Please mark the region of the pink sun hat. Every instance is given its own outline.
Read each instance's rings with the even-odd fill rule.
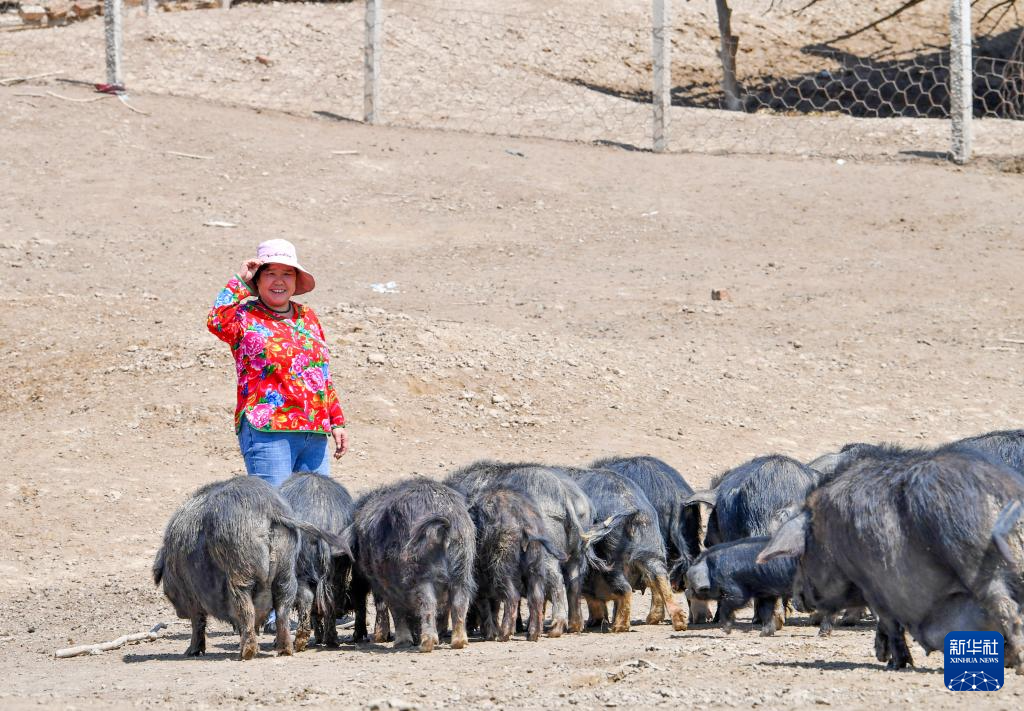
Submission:
[[[297,272],[295,295],[305,294],[315,289],[315,280],[312,274],[303,268],[298,261],[295,245],[284,239],[270,239],[259,244],[257,250],[257,258],[261,264],[274,263],[281,264],[295,268]]]

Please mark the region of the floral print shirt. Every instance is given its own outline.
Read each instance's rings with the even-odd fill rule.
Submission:
[[[332,427],[344,426],[345,419],[329,373],[329,353],[322,328],[313,310],[294,302],[294,319],[285,318],[266,308],[258,300],[242,301],[253,294],[244,282],[235,275],[222,290],[208,316],[207,327],[216,336],[230,345],[234,356],[238,378],[235,417],[236,432],[242,427],[244,416],[255,429],[267,432],[331,432]]]

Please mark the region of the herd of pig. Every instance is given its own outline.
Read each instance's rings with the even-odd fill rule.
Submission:
[[[892,670],[912,664],[907,632],[929,652],[941,648],[947,632],[958,630],[998,631],[1004,636],[1006,665],[1024,673],[1024,507],[1024,430],[992,432],[927,450],[858,443],[805,464],[780,454],[756,458],[718,476],[709,490],[694,492],[675,468],[654,457],[618,457],[575,467],[481,461],[453,472],[443,481],[414,477],[367,492],[355,501],[337,480],[296,472],[278,492],[256,477],[238,477],[201,487],[171,516],[153,568],[154,579],[193,631],[186,655],[205,654],[208,617],[229,621],[240,635],[242,660],[257,654],[257,633],[272,614],[277,618],[275,650],[288,655],[311,644],[338,645],[336,618],[354,612],[353,642],[367,641],[367,598],[372,594],[376,613],[373,640],[431,651],[448,632],[452,649],[463,648],[473,633],[486,640],[507,640],[519,630],[531,641],[590,628],[629,631],[633,591],[651,591],[649,625],[669,620],[676,631],[714,619],[729,631],[738,609],[754,601],[754,622],[767,637],[783,626],[790,605],[814,615],[826,637],[837,620],[857,622],[870,612],[876,620],[875,653]],[[288,621],[293,609],[298,619],[293,643]]]

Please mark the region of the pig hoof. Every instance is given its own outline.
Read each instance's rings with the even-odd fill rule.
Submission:
[[[657,614],[653,611],[645,618],[645,624],[650,625],[655,625],[660,624],[663,618],[662,616]]]
[[[559,621],[552,624],[547,634],[548,638],[557,638],[561,636],[564,632],[567,624],[563,621]]]
[[[256,643],[244,645],[241,651],[240,657],[243,661],[252,659],[256,655],[258,648]]]
[[[761,628],[760,636],[765,637],[775,636],[775,629],[773,625],[769,625]]]
[[[206,654],[205,646],[194,647],[190,645],[186,650],[184,654],[187,657],[202,656]]]
[[[569,633],[577,634],[582,633],[584,627],[582,621],[574,622],[569,624],[568,629]]]
[[[831,629],[820,628],[818,632],[818,637],[831,637],[832,633]],[[884,661],[883,659],[878,661]]]
[[[294,649],[297,653],[305,650],[308,644],[309,640],[309,635],[300,631],[296,633],[294,644]]]
[[[685,631],[687,628],[687,624],[686,615],[681,611],[680,611],[672,615],[672,624],[674,631]]]
[[[630,631],[630,627],[629,624],[616,624],[612,626],[611,631],[613,633],[625,633]]]
[[[438,641],[436,637],[428,636],[424,636],[420,643],[419,648],[420,652],[427,653],[432,652]]]
[[[464,637],[455,638],[453,637],[451,644],[451,649],[462,649],[466,647],[468,643],[468,639]]]
[[[281,648],[277,650],[278,656],[293,656],[294,652],[294,648],[291,646]]]

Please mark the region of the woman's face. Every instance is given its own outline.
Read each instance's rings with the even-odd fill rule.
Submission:
[[[295,293],[297,277],[296,269],[290,266],[274,263],[270,263],[261,272],[258,280],[257,289],[260,297],[265,304],[274,310],[284,310],[288,305],[290,299]]]

